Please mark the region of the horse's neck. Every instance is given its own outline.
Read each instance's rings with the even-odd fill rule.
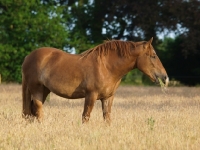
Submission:
[[[105,62],[106,66],[106,67],[109,71],[109,72],[115,76],[118,76],[120,78],[122,77],[130,71],[135,67],[136,58],[128,57],[122,57],[116,56],[114,57],[107,57],[106,61],[105,59],[106,63]]]

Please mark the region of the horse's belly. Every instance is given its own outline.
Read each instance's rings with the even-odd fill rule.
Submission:
[[[85,97],[85,94],[80,92],[75,92],[71,94],[67,93],[60,93],[52,92],[59,96],[70,99],[74,99],[83,98]]]
[[[73,99],[77,98],[81,98],[85,97],[85,87],[83,85],[83,81],[82,77],[78,77],[73,74],[65,74],[54,72],[56,73],[50,73],[50,75],[46,76],[43,75],[43,79],[42,81],[43,83],[49,90],[57,95],[61,96],[61,97]]]
[[[85,90],[81,88],[74,86],[76,87],[68,85],[67,86],[63,84],[64,85],[57,85],[59,86],[54,85],[53,87],[49,88],[49,90],[57,95],[65,98],[74,99],[81,98],[85,97]]]

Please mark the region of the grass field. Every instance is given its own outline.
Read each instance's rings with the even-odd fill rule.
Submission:
[[[121,86],[117,91],[112,109],[112,123],[109,127],[103,120],[100,101],[97,101],[93,110],[88,124],[81,124],[81,116],[83,109],[83,99],[75,100],[70,100],[59,97],[53,94],[50,95],[50,100],[44,104],[44,121],[39,124],[36,120],[31,123],[22,119],[21,114],[22,99],[21,96],[21,85],[13,84],[0,84],[0,149],[5,150],[54,150],[52,149],[61,150],[187,150],[198,150],[200,147],[200,88],[178,87],[169,87],[167,93],[167,94],[162,93],[160,87],[145,87]]]

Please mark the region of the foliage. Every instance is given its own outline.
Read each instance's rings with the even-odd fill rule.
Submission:
[[[76,8],[73,4],[72,13],[76,19],[75,28],[72,29],[72,33],[81,33],[82,37],[80,37],[85,43],[80,45],[78,43],[78,48],[82,45],[86,48],[85,44],[86,43],[91,44],[89,43],[96,44],[101,43],[103,39],[112,38],[137,41],[143,39],[147,40],[154,36],[153,46],[159,48],[157,49],[159,56],[165,56],[165,58],[161,57],[166,67],[170,77],[180,80],[184,83],[191,85],[197,84],[200,82],[196,80],[199,71],[198,67],[191,66],[190,61],[184,61],[187,57],[191,59],[200,55],[199,49],[200,47],[199,41],[200,35],[200,24],[199,20],[200,8],[199,10],[200,1],[196,0],[192,1],[187,1],[183,0],[177,1],[172,0],[168,1],[154,0],[155,1],[137,0],[126,0],[122,1],[116,0],[105,1],[99,0],[94,0],[92,3],[87,0],[75,0],[70,2],[77,3]],[[160,41],[157,36],[161,32],[167,31],[174,32],[174,35],[181,37],[182,41],[181,46],[168,50],[168,47],[171,47],[170,42]],[[130,72],[122,81],[131,82],[135,79],[132,76],[133,72]],[[179,72],[178,76],[177,70],[180,70],[183,60],[185,64],[185,71]],[[150,83],[146,76],[142,75],[142,81],[148,84]],[[180,51],[180,59],[176,59],[172,56],[176,55],[176,51]],[[169,62],[176,63],[177,68],[173,69],[173,65]],[[196,64],[200,65],[196,58],[193,59],[196,60]],[[192,78],[185,78],[185,76],[189,76],[190,74]],[[162,45],[162,50],[158,47]],[[78,52],[84,51],[84,48],[79,51]],[[182,78],[178,77],[181,73]],[[190,69],[192,71],[185,72]],[[76,48],[76,43],[73,44]],[[102,32],[103,28],[105,32]]]
[[[103,35],[102,32],[104,21],[103,21],[107,11],[107,8],[104,6],[109,2],[106,0],[97,0],[93,1],[93,3],[89,0],[82,0],[76,1],[78,0],[73,0],[67,3],[69,4],[68,8],[71,8],[66,12],[71,13],[73,17],[69,19],[70,24],[69,25],[70,33],[70,37],[69,37],[71,41],[70,45],[71,47],[75,47],[77,53],[80,53],[103,42],[104,40],[109,39],[111,38]],[[62,4],[64,2],[60,1],[61,5]]]
[[[200,9],[200,0],[194,0],[190,1],[182,0],[177,1],[171,0],[166,1],[160,0],[148,1],[144,0],[95,0],[33,0],[29,1],[15,0],[1,0],[0,3],[0,54],[0,72],[4,81],[16,81],[20,82],[21,79],[20,70],[24,57],[37,47],[48,46],[54,47],[67,50],[75,50],[76,53],[80,53],[108,39],[117,39],[137,41],[142,40],[148,40],[154,36],[153,44],[165,66],[169,76],[189,85],[194,85],[200,83],[199,74],[200,70],[198,66],[200,66],[198,58],[200,54],[200,45],[199,41],[200,37],[200,23],[199,19]],[[173,39],[166,39],[163,41],[158,39],[159,33],[172,32],[179,38]],[[135,82],[139,79],[132,78],[136,72],[132,71],[122,81],[131,82]],[[143,82],[149,83],[149,80],[143,75],[139,75]],[[184,63],[184,67],[180,68]],[[192,78],[185,78],[189,76]]]
[[[194,53],[190,53],[185,56],[183,52],[184,48],[185,39],[183,37],[179,36],[174,39],[169,38],[165,38],[163,42],[164,43],[159,44],[157,48],[159,50],[161,57],[163,63],[165,67],[168,72],[168,75],[176,80],[180,81],[185,84],[188,85],[192,86],[196,85],[200,83],[200,59],[200,53],[196,52]],[[199,49],[200,47],[196,47],[196,49]]]
[[[4,81],[16,81],[21,82],[21,65],[25,56],[33,50],[38,47],[45,46],[50,46],[59,48],[63,48],[67,42],[67,38],[68,32],[67,34],[66,28],[63,24],[64,21],[62,17],[62,12],[63,8],[54,6],[50,3],[43,3],[37,0],[26,1],[16,0],[1,0],[0,3],[0,38],[1,43],[0,44],[0,72]]]
[[[140,85],[142,84],[142,73],[137,69],[135,69],[131,71],[126,75],[122,78],[122,82],[125,84],[129,84]]]

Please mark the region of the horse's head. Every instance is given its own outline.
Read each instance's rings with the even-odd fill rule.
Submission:
[[[154,49],[152,45],[151,45],[153,38],[152,38],[147,42],[146,42],[142,45],[138,46],[140,52],[138,57],[137,60],[136,65],[137,63],[137,68],[145,74],[154,82],[158,82],[159,78],[160,79],[164,82],[167,87],[169,80],[169,79],[165,69],[162,64]]]

